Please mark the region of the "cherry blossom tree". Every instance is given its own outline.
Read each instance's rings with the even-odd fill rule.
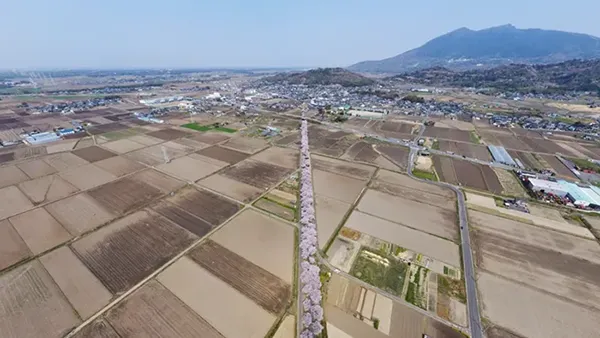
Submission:
[[[312,183],[312,174],[309,148],[308,129],[307,122],[303,116],[301,123],[300,162],[301,175],[300,186],[300,238],[299,249],[301,261],[300,264],[300,291],[302,299],[302,313],[298,315],[302,325],[300,337],[305,338],[315,337],[322,332],[323,309],[321,305],[322,298],[321,289],[322,285],[320,279],[320,269],[317,263],[316,256],[318,248],[318,243],[316,223],[316,218],[314,206],[314,195]]]

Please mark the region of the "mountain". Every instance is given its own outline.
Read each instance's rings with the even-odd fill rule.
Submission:
[[[531,90],[546,91],[594,91],[600,93],[600,59],[594,60],[573,60],[552,64],[540,64],[536,65],[518,64],[503,65],[489,69],[480,69],[465,71],[455,71],[441,67],[436,67],[399,75],[389,78],[392,80],[410,83],[417,83],[440,86],[457,87],[496,88],[506,90],[527,91]]]
[[[304,84],[302,85],[333,85],[337,84],[346,87],[352,87],[370,85],[375,83],[375,81],[371,79],[349,71],[342,68],[320,68],[316,69],[312,69],[304,72],[294,73],[281,73],[265,79],[265,81],[273,83]]]
[[[461,28],[431,40],[420,47],[396,56],[382,60],[360,62],[347,68],[352,71],[363,72],[381,72],[398,73],[439,66],[457,70],[463,70],[479,67],[488,68],[504,64],[516,63],[531,64],[556,63],[574,59],[587,59],[600,58],[600,38],[584,34],[550,30],[534,29],[519,29],[511,25],[505,25],[476,31],[465,28]]]

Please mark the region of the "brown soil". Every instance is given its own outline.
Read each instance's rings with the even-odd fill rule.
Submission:
[[[466,142],[471,142],[470,132],[461,130],[447,128],[433,127],[426,127],[425,131],[423,134],[424,137],[430,137],[444,139],[459,141]]]
[[[44,176],[52,174],[58,171],[52,167],[42,160],[40,158],[39,160],[35,160],[23,163],[17,165],[23,172],[33,179]]]
[[[223,194],[236,200],[246,203],[255,199],[263,193],[263,190],[252,186],[223,176],[218,174],[215,174],[198,182],[197,184]]]
[[[0,167],[0,188],[2,188],[22,182],[29,180],[29,177],[24,173],[18,167],[14,166],[8,166],[4,167]]]
[[[213,146],[198,151],[195,153],[225,162],[230,164],[234,164],[243,160],[249,156],[248,154],[234,150],[229,149],[218,146]]]
[[[34,254],[39,254],[64,242],[71,239],[71,235],[43,208],[38,208],[8,219],[20,235]]]
[[[220,133],[216,133],[204,132],[206,133],[191,134],[190,139],[195,140],[202,143],[209,144],[213,145],[230,139],[230,137]]]
[[[180,337],[185,338],[208,337],[224,337],[209,324],[209,323],[194,312],[168,290],[158,282],[151,281],[109,312],[106,317],[108,321],[121,337]]]
[[[84,232],[92,229],[113,219],[114,215],[104,208],[91,197],[85,193],[81,193],[71,197],[66,198],[50,204],[44,208],[73,235],[78,235]]]
[[[297,133],[293,133],[295,134],[288,135],[277,140],[275,142],[276,145],[280,145],[284,146],[285,145],[289,145],[290,143],[294,143],[299,141],[299,136]]]
[[[88,318],[108,303],[112,297],[110,293],[102,284],[83,264],[68,247],[64,246],[40,258],[41,262],[79,314],[81,318]]]
[[[89,324],[76,334],[75,334],[73,338],[121,338],[107,322],[103,319],[99,320],[96,320],[90,324]]]
[[[3,310],[0,319],[0,332],[7,337],[40,337],[57,338],[62,337],[81,322],[50,276],[38,261],[34,261],[11,271],[0,277],[0,306]]]
[[[453,211],[456,210],[456,202],[454,198],[430,193],[425,190],[419,190],[412,187],[408,187],[400,185],[386,183],[380,180],[372,181],[370,188],[376,190],[389,194],[419,202],[439,207],[444,209]]]
[[[433,161],[435,169],[439,177],[440,181],[447,182],[453,184],[457,184],[458,182],[454,168],[452,159],[447,157],[437,156],[433,156]]]
[[[274,314],[278,314],[286,308],[290,301],[291,295],[291,287],[278,277],[229,250],[210,240],[208,240],[202,245],[191,251],[189,255],[194,261],[220,279],[251,299],[266,310]]]
[[[18,186],[21,191],[27,195],[34,204],[37,204],[54,201],[66,197],[80,190],[67,182],[57,175],[49,175],[51,176],[46,176],[33,180],[20,183]]]
[[[311,162],[314,170],[316,169],[340,175],[343,175],[362,180],[367,181],[375,170],[375,168],[361,164],[347,162],[316,155],[312,155]]]
[[[253,156],[252,159],[271,164],[276,165],[287,168],[292,169],[298,168],[299,164],[299,151],[289,148],[272,147]]]
[[[31,253],[27,246],[18,233],[8,221],[3,219],[0,223],[0,271],[15,264],[31,255]]]
[[[96,162],[94,165],[118,177],[135,172],[144,168],[144,166],[138,163],[121,156],[116,156],[100,161]]]
[[[176,139],[187,136],[189,134],[180,130],[172,129],[161,129],[163,130],[159,130],[151,132],[147,134],[146,135],[168,141]]]
[[[408,162],[409,149],[405,147],[396,146],[382,145],[377,145],[377,150],[386,156],[402,169],[405,170]]]
[[[170,220],[174,223],[186,229],[199,237],[203,237],[214,228],[214,226],[178,207],[177,206],[166,201],[162,201],[152,207],[153,210]]]
[[[96,187],[111,181],[117,178],[116,176],[92,164],[89,164],[59,173],[60,176],[74,186],[81,190],[92,189],[90,188]]]
[[[76,150],[75,149],[72,153],[89,162],[95,162],[103,160],[118,155],[114,153],[104,149],[97,146],[93,146],[85,148]]]
[[[123,124],[119,123],[107,123],[109,124],[104,124],[91,127],[91,128],[87,129],[87,132],[92,135],[97,135],[105,133],[128,129],[129,127]]]
[[[14,215],[18,214],[27,210],[31,209],[33,206],[27,197],[15,186],[10,186],[5,188],[0,189],[0,219],[4,219]]]
[[[295,217],[295,213],[294,210],[284,207],[276,203],[263,198],[254,204],[256,207],[278,216],[289,221],[293,221]]]
[[[548,163],[557,174],[568,178],[574,179],[578,179],[569,168],[564,165],[559,159],[552,155],[538,155],[541,157]]]
[[[186,185],[184,182],[175,179],[166,175],[155,170],[145,170],[131,176],[131,178],[160,190],[164,193],[172,192]]]
[[[260,138],[237,137],[239,138],[234,138],[224,144],[224,146],[250,154],[253,154],[262,149],[268,146],[267,140]]]
[[[206,190],[188,187],[174,196],[168,198],[168,201],[187,211],[197,217],[215,226],[220,224],[236,213],[241,207],[241,206],[227,199]]]
[[[128,177],[106,184],[88,191],[88,194],[107,209],[116,214],[123,214],[143,206],[162,195],[162,191],[143,182],[130,177]]]
[[[485,191],[487,187],[480,168],[479,166],[470,162],[457,160],[452,160],[454,166],[458,181],[464,186],[481,190]]]
[[[247,160],[225,170],[221,174],[225,176],[256,187],[262,189],[267,189],[279,182],[286,176],[290,174],[293,170],[271,164],[269,164],[252,160]]]
[[[72,248],[76,251],[83,262],[114,295],[126,291],[192,243],[196,236],[177,226],[163,217],[143,211],[129,216],[97,231],[72,244]]]
[[[472,158],[476,158],[485,161],[490,161],[492,158],[486,146],[476,145],[470,143],[458,142],[452,141],[440,140],[440,150],[445,151],[449,151]]]
[[[87,164],[89,162],[71,153],[60,153],[58,154],[52,155],[45,158],[44,157],[44,161],[54,168],[59,171],[63,171],[67,170],[83,165]]]

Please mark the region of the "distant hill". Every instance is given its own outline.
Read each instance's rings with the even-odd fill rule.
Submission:
[[[341,68],[319,68],[297,73],[281,73],[265,79],[266,81],[274,83],[302,84],[307,85],[333,85],[338,84],[345,87],[352,87],[370,85],[375,83],[374,80]]]
[[[510,90],[516,90],[565,91],[594,91],[600,93],[600,59],[594,60],[573,60],[561,63],[538,65],[512,64],[500,66],[489,69],[481,69],[465,71],[455,71],[441,67],[435,67],[395,76],[389,79],[407,82],[441,86],[460,87],[496,88]]]
[[[479,67],[488,68],[504,64],[518,63],[529,64],[557,63],[573,59],[587,59],[600,58],[600,38],[584,34],[550,30],[534,29],[519,29],[511,25],[505,25],[476,31],[465,28],[461,28],[431,40],[422,46],[393,57],[377,61],[364,61],[348,67],[349,70],[359,72],[378,72],[399,73],[438,66],[456,70],[464,70]]]

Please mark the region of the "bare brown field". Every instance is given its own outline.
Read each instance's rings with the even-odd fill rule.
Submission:
[[[7,163],[15,160],[15,156],[14,152],[7,152],[9,153],[4,153],[0,154],[0,164]]]
[[[81,149],[89,147],[94,145],[94,139],[91,137],[83,137],[85,138],[81,138],[74,147],[74,149]]]
[[[36,157],[47,154],[47,151],[45,146],[41,146],[37,147],[26,147],[15,149],[14,154],[15,159],[18,160],[26,159],[34,157]]]
[[[552,168],[557,174],[557,175],[565,177],[571,179],[578,180],[577,176],[575,176],[573,172],[560,161],[557,157],[550,155],[537,155],[543,158]]]
[[[44,158],[44,161],[54,168],[58,171],[64,171],[83,165],[88,164],[89,162],[69,152],[65,153],[61,153],[52,155]]]
[[[53,143],[47,146],[46,145],[47,154],[51,154],[68,151],[72,150],[77,143],[79,141],[75,139],[76,140],[66,140]]]
[[[345,203],[337,200],[318,195],[317,195],[315,199],[316,216],[317,224],[317,234],[320,248],[324,248],[327,243],[337,229],[346,214],[349,210],[351,206],[349,203]]]
[[[154,187],[132,177],[127,177],[122,179],[106,184],[88,191],[87,194],[105,208],[115,214],[121,215],[144,206],[155,199],[163,195],[162,191]]]
[[[94,165],[108,172],[117,177],[123,176],[145,168],[144,166],[138,163],[121,156],[117,156],[102,160],[94,163]]]
[[[440,156],[433,156],[434,167],[441,181],[447,182],[453,184],[459,184],[467,187],[484,191],[489,191],[496,194],[502,194],[503,188],[494,171],[488,166],[473,163],[452,158],[447,158]]]
[[[345,224],[345,226],[372,236],[392,243],[402,247],[428,256],[456,267],[460,267],[460,258],[458,245],[450,241],[435,236],[375,217],[368,215],[358,211],[354,211]]]
[[[437,156],[433,156],[433,162],[435,170],[440,180],[441,181],[453,184],[455,185],[458,184],[458,180],[456,174],[451,158],[447,157]]]
[[[247,209],[234,218],[211,236],[212,240],[260,267],[280,278],[288,284],[292,285],[293,277],[294,247],[294,227],[254,210]]]
[[[163,217],[146,211],[140,211],[111,224],[73,243],[72,247],[77,253],[83,262],[113,294],[119,294],[129,289],[182,250],[191,244],[196,236],[182,228],[175,225]]]
[[[70,170],[59,173],[60,177],[79,189],[84,190],[93,188],[114,180],[118,177],[92,164],[87,164]]]
[[[332,337],[339,338],[357,337],[366,338],[385,338],[389,336],[373,328],[373,326],[361,321],[350,314],[330,304],[326,304],[324,308],[327,319],[327,331]]]
[[[104,149],[97,146],[93,146],[85,148],[76,150],[71,153],[89,162],[95,162],[103,160],[117,155],[110,151]]]
[[[57,175],[49,175],[33,180],[23,182],[18,185],[19,189],[35,204],[37,204],[54,201],[66,197],[80,190],[67,182]]]
[[[37,208],[13,217],[9,219],[10,222],[28,246],[33,254],[38,254],[63,243],[69,240],[72,236],[43,208]]]
[[[464,336],[459,332],[450,327],[445,325],[399,303],[394,302],[391,317],[390,336],[397,337],[422,337],[423,332],[424,333],[433,338],[463,338]]]
[[[216,191],[243,203],[247,203],[255,199],[263,193],[263,190],[247,184],[239,182],[219,174],[215,174],[199,181],[197,184],[212,190]]]
[[[16,186],[8,186],[10,187],[0,188],[0,219],[4,219],[20,213],[33,208],[33,204],[29,200]]]
[[[73,235],[79,235],[111,220],[116,216],[107,210],[98,203],[91,197],[85,193],[81,193],[74,196],[63,199],[45,206],[45,209]]]
[[[510,171],[498,168],[493,168],[494,172],[495,172],[498,179],[503,187],[503,194],[518,197],[527,197],[528,195],[524,188],[517,178]]]
[[[200,246],[192,250],[188,255],[191,259],[208,271],[256,303],[264,309],[276,315],[285,309],[288,305],[291,299],[291,286],[276,276],[220,245],[210,240],[208,240]]]
[[[460,155],[463,155],[470,158],[475,158],[484,161],[491,161],[492,158],[486,146],[476,145],[469,143],[451,141],[441,140],[439,143],[441,151],[450,151]]]
[[[446,128],[434,127],[426,127],[425,131],[423,134],[424,137],[430,137],[451,140],[472,143],[470,133],[471,132],[462,130]]]
[[[318,170],[313,170],[313,181],[315,194],[330,197],[346,203],[353,203],[359,195],[362,190],[365,186],[366,182],[361,180],[324,171]]]
[[[20,169],[32,179],[52,174],[58,171],[52,167],[42,160],[38,159],[18,164],[17,167]]]
[[[249,155],[245,153],[239,151],[221,147],[217,145],[218,146],[213,146],[197,151],[198,154],[222,161],[230,164],[234,164],[246,159]]]
[[[379,170],[375,177],[374,181],[387,184],[391,184],[397,186],[402,186],[407,188],[411,190],[419,190],[425,192],[429,194],[433,194],[445,197],[449,199],[455,199],[455,194],[451,190],[427,183],[413,179],[407,175],[393,172],[385,170]]]
[[[414,124],[398,122],[390,121],[384,121],[386,120],[382,121],[380,125],[380,129],[383,131],[387,131],[398,132],[406,134],[412,134],[413,130],[416,125]]]
[[[365,181],[368,181],[370,177],[376,169],[374,167],[362,164],[348,162],[317,155],[311,155],[311,162],[314,169],[316,169],[340,175],[344,175],[353,178]]]
[[[284,207],[276,203],[265,198],[261,198],[261,199],[255,202],[254,206],[269,213],[290,221],[294,221],[295,217],[295,211],[292,209]]]
[[[577,158],[588,158],[590,157],[592,158],[596,155],[591,152],[579,144],[574,142],[557,142],[557,144],[567,151],[567,152],[572,154]]]
[[[111,300],[112,296],[110,293],[102,284],[83,264],[68,247],[62,247],[45,255],[40,258],[41,262],[78,313],[82,319],[87,318],[99,310]]]
[[[566,155],[573,156],[573,154],[567,151],[565,148],[561,147],[553,141],[542,138],[519,137],[519,140],[526,144],[535,152],[546,153],[550,154],[561,153]]]
[[[223,144],[223,146],[236,150],[250,154],[253,154],[264,148],[268,146],[268,142],[264,139],[260,138],[240,137],[237,137],[231,139],[227,142]]]
[[[199,150],[210,146],[210,145],[196,141],[192,139],[188,138],[181,138],[179,139],[173,140],[172,142],[183,146],[197,150]]]
[[[164,171],[177,177],[193,182],[203,178],[221,169],[221,166],[216,165],[201,161],[188,156],[183,156],[167,163],[157,166],[157,169]]]
[[[0,167],[0,188],[3,188],[29,180],[28,176],[16,166],[7,166],[5,167]]]
[[[562,337],[595,337],[600,330],[600,322],[597,321],[598,313],[525,286],[485,272],[479,272],[478,277],[478,287],[483,307],[483,314],[493,322],[525,337],[537,338]]]
[[[129,138],[130,140],[143,145],[148,146],[156,145],[156,144],[164,142],[164,140],[146,135],[136,135]]]
[[[199,189],[192,187],[188,187],[183,189],[173,196],[167,198],[167,200],[192,214],[197,217],[215,226],[220,224],[236,213],[241,207],[241,206],[223,197],[203,189]]]
[[[516,151],[509,151],[509,154],[514,158],[518,158],[526,168],[537,170],[541,170],[545,167],[536,159],[532,153]]]
[[[384,193],[389,194],[438,207],[451,211],[456,211],[456,200],[454,195],[451,191],[415,180],[403,175],[390,172],[380,171],[375,179],[370,183],[370,188]]]
[[[102,144],[102,147],[114,152],[120,154],[126,153],[146,147],[146,145],[139,143],[129,139],[122,139],[120,140],[114,141]]]
[[[253,160],[246,160],[226,169],[221,173],[222,175],[239,181],[246,184],[254,186],[261,189],[268,189],[281,181],[285,177],[293,171],[290,169],[275,165]]]
[[[73,338],[121,338],[107,322],[103,319],[97,319],[91,323],[86,326],[73,336]]]
[[[230,139],[230,137],[220,133],[202,132],[204,133],[199,133],[191,134],[187,137],[189,138],[196,141],[207,144],[213,145]]]
[[[11,338],[32,337],[40,337],[57,338],[62,337],[80,322],[75,312],[64,298],[50,276],[38,261],[34,261],[9,272],[0,277],[0,306],[3,310],[0,319],[0,331],[3,337]]]
[[[368,214],[382,218],[434,235],[454,241],[459,241],[458,228],[456,222],[457,217],[456,212],[411,200],[369,189],[363,196],[357,207],[357,209]]]
[[[299,141],[299,134],[296,132],[278,139],[276,139],[276,141],[274,143],[279,146],[286,146],[292,144],[290,143],[295,143]]]
[[[8,220],[0,220],[0,271],[17,263],[29,257],[31,253],[27,246],[18,233],[9,222]]]
[[[213,328],[208,322],[188,308],[184,303],[158,282],[152,280],[137,291],[116,307],[110,310],[106,316],[107,320],[121,337],[180,337],[184,338],[209,337],[224,337]]]
[[[253,156],[252,159],[271,164],[291,169],[296,169],[299,165],[299,152],[295,149],[275,147],[272,147],[268,149],[263,151],[258,154]]]
[[[175,179],[166,175],[155,170],[150,169],[142,171],[131,176],[131,178],[139,181],[158,189],[164,193],[172,192],[181,188],[186,185],[184,182]]]
[[[199,237],[203,237],[212,230],[214,226],[180,208],[173,204],[163,200],[152,206],[152,210],[153,210],[174,223],[184,228]]]
[[[248,298],[197,264],[185,255],[159,275],[157,279],[188,306],[208,322],[225,337],[264,337],[275,321],[275,316],[265,310]],[[231,305],[224,308],[223,304]],[[203,287],[198,287],[199,283]]]
[[[105,133],[118,131],[126,129],[128,129],[128,126],[120,123],[108,123],[106,124],[96,125],[92,127],[87,129],[87,132],[92,135],[99,135]]]
[[[384,155],[388,157],[392,162],[398,166],[403,170],[405,170],[408,162],[409,149],[404,147],[397,146],[383,145],[376,145],[376,149]]]
[[[166,153],[169,160],[172,160],[176,158],[181,157],[195,150],[194,149],[172,142],[167,142],[162,144],[158,144],[153,146],[128,153],[125,156],[133,160],[152,166],[165,163],[165,158],[164,154]]]
[[[187,136],[190,134],[188,133],[180,130],[174,129],[163,129],[159,130],[147,133],[146,135],[157,138],[167,141],[169,141]]]

